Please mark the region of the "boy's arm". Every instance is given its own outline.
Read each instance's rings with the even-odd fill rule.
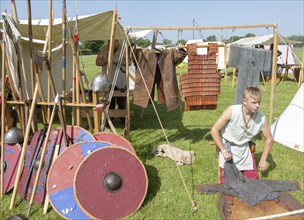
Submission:
[[[220,134],[220,130],[228,123],[231,118],[231,116],[232,112],[230,107],[228,107],[223,113],[217,121],[216,121],[211,130],[211,135],[216,145],[220,150],[223,154],[226,159],[231,159],[231,154],[227,151],[225,151],[225,147]]]
[[[271,132],[270,127],[266,120],[265,121],[265,122],[262,129],[262,133],[265,138],[266,138],[265,145],[261,158],[259,163],[259,167],[261,171],[267,170],[266,169],[266,161],[270,151],[273,144],[273,138]]]

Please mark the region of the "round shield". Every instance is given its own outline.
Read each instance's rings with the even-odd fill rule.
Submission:
[[[146,196],[148,185],[147,174],[144,166],[137,156],[122,148],[114,147],[107,147],[95,151],[82,161],[76,173],[74,181],[74,187],[75,197],[80,207],[90,218],[97,219],[120,219],[130,215],[139,209]]]
[[[34,133],[27,147],[26,153],[24,161],[24,167],[21,175],[20,180],[18,187],[18,193],[23,199],[30,200],[40,161],[42,149],[46,140],[45,139],[46,134],[43,134],[45,130],[39,130]],[[46,183],[48,171],[50,167],[54,148],[55,148],[58,131],[57,129],[51,129],[50,132],[49,138],[47,142],[47,146],[44,158],[43,165],[41,170],[37,188],[35,195],[34,202],[39,204],[43,203],[45,198],[46,192]]]
[[[76,143],[90,141],[94,141],[95,139],[93,135],[88,131],[83,128],[78,126],[77,126],[70,125],[66,126],[66,131],[68,138],[68,146],[75,144]],[[62,139],[60,152],[64,152],[63,151],[67,146],[65,146],[65,142],[64,137]]]
[[[18,165],[18,163],[21,151],[21,147],[18,143],[16,144],[11,145],[9,144],[5,144],[4,147],[4,192],[8,192],[9,191],[13,188],[15,181]]]
[[[100,133],[94,134],[94,136],[96,140],[105,141],[109,142],[116,146],[119,146],[128,150],[134,154],[136,155],[136,153],[134,149],[128,140],[121,136],[117,134],[109,132],[102,132]]]
[[[64,218],[73,219],[87,219],[89,218],[79,207],[74,197],[74,191],[73,182],[75,173],[78,167],[81,162],[87,155],[96,150],[104,147],[111,146],[111,143],[107,142],[97,141],[87,142],[77,143],[71,146],[64,151],[56,158],[49,171],[47,183],[47,190],[50,200],[50,202],[55,211]]]

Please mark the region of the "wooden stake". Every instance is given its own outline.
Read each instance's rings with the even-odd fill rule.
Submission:
[[[27,125],[25,134],[24,139],[23,145],[20,156],[18,166],[15,182],[14,186],[11,200],[9,209],[11,210],[14,206],[16,195],[17,192],[20,179],[22,170],[24,165],[24,161],[26,152],[26,147],[28,143],[30,132],[31,125],[31,121],[32,121],[36,106],[36,101],[38,93],[38,84],[36,83],[34,90],[32,103],[31,106],[29,118]]]
[[[273,47],[272,62],[272,79],[271,84],[270,101],[269,119],[269,125],[273,124],[272,123],[273,111],[273,109],[274,91],[275,87],[277,71],[277,58],[278,40],[278,29],[277,25],[275,25],[274,30],[274,43]]]
[[[6,100],[6,96],[5,75],[5,56],[4,45],[2,48],[2,87],[1,96],[2,100],[1,107],[1,152],[0,150],[1,155],[1,159],[0,164],[1,168],[0,173],[1,173],[0,192],[0,199],[2,199],[4,192],[4,150],[4,141],[5,123],[5,116]]]
[[[58,156],[60,151],[61,142],[63,137],[63,129],[64,128],[60,127],[57,138],[58,138],[57,141],[54,151],[53,157],[51,165],[53,164],[55,160]],[[47,194],[45,198],[43,212],[45,214],[47,213],[49,202],[49,195]]]
[[[57,94],[54,103],[55,101],[54,105],[49,123],[49,126],[47,131],[46,136],[44,140],[44,144],[41,152],[39,166],[38,165],[38,169],[36,172],[36,176],[30,200],[29,205],[27,217],[28,215],[29,217],[31,209],[35,196],[41,171],[44,163],[45,154],[48,144],[49,137],[51,132],[53,121],[55,116],[57,103],[59,98]]]

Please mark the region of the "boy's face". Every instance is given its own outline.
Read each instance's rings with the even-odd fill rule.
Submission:
[[[244,105],[250,112],[255,113],[259,110],[260,106],[260,102],[261,102],[259,97],[247,97],[243,99],[243,103]]]

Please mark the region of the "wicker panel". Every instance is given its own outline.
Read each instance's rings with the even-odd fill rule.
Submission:
[[[197,45],[195,43],[193,44],[188,44],[187,47],[187,52],[189,56],[192,55],[196,54],[197,52],[196,53]]]
[[[194,96],[190,97],[186,97],[185,99],[185,103],[186,102],[188,106],[192,106],[207,105],[217,105],[218,96]]]
[[[213,69],[190,69],[192,70],[188,70],[188,74],[212,74],[217,73],[217,70]]]
[[[215,110],[217,107],[217,105],[208,105],[192,106],[188,106],[186,103],[185,105],[185,111],[201,110]]]
[[[189,91],[185,92],[183,90],[183,96],[186,98],[193,96],[218,96],[220,93],[220,89],[213,88],[215,89],[211,90],[203,91],[191,91],[187,92]]]
[[[195,74],[196,73],[191,74],[187,73],[189,74],[182,74],[180,80],[181,78],[181,82],[185,81],[183,80],[192,79],[197,79],[195,80],[202,79],[216,79],[220,80],[221,76],[220,74],[216,72],[217,73],[209,74],[203,74],[199,73]]]
[[[214,71],[218,70],[217,69],[217,64],[209,64],[203,65],[199,64],[196,64],[192,65],[188,65],[188,69],[189,71],[193,70],[197,70],[212,69]]]

